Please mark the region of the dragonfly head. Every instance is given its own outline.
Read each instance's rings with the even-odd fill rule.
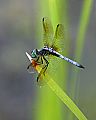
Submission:
[[[35,49],[31,52],[32,58],[37,58],[38,56],[38,51],[39,50]]]

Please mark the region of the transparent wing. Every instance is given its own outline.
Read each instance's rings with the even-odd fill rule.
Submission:
[[[29,73],[34,73],[35,71],[34,67],[33,69],[32,58],[29,53],[26,52],[26,55],[31,63],[28,65],[27,69]]]
[[[64,43],[63,45],[64,41],[63,43],[64,37],[64,28],[62,24],[58,24],[56,28],[55,35],[54,34],[53,42],[51,47],[55,50],[61,52],[62,52],[62,51],[64,47]]]
[[[53,29],[51,23],[48,18],[44,17],[42,21],[43,23],[43,28],[44,34],[43,38],[44,46],[45,46],[49,47],[51,44],[53,37]]]
[[[28,65],[27,69],[29,73],[35,73],[36,71],[33,66],[32,63]]]
[[[46,84],[49,80],[47,77],[47,75],[53,78],[53,80],[56,76],[56,74],[55,74],[57,69],[59,68],[57,67],[60,63],[60,60],[57,58],[53,56],[52,58],[54,59],[49,60],[49,64],[47,69],[45,68],[41,70],[39,74],[38,75],[37,80],[38,78],[37,84],[40,86],[45,86]],[[54,61],[55,60],[57,61]],[[46,69],[46,72],[45,70]]]

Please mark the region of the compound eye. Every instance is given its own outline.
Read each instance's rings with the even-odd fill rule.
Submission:
[[[32,58],[37,58],[36,50],[34,50],[31,52]]]

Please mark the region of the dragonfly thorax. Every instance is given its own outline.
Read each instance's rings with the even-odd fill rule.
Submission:
[[[47,47],[45,47],[39,50],[38,51],[38,55],[42,56],[46,56],[53,55],[59,57],[59,53],[54,50],[54,49],[50,47],[51,48]]]

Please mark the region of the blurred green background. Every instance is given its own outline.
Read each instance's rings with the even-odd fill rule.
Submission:
[[[29,62],[25,54],[26,50],[28,52],[35,48],[41,47],[37,44],[42,44],[42,25],[41,21],[43,16],[42,15],[41,11],[42,5],[43,3],[39,0],[0,0],[0,68],[1,66],[0,73],[0,120],[35,120],[38,115],[38,114],[41,109],[39,98],[38,96],[40,91],[45,88],[40,88],[36,83],[36,74],[28,74],[27,70],[26,69]],[[91,15],[87,29],[86,34],[84,47],[82,55],[82,60],[81,58],[80,63],[84,64],[86,68],[84,71],[79,71],[77,78],[78,83],[77,84],[78,90],[79,88],[78,97],[78,105],[85,115],[90,120],[95,120],[96,118],[96,82],[95,78],[96,74],[95,70],[96,62],[95,64],[96,58],[95,52],[96,48],[96,39],[95,41],[96,33],[96,1],[94,1],[94,5],[92,7]],[[79,26],[80,16],[82,9],[83,0],[69,0],[68,4],[68,8],[70,19],[69,18],[70,23],[69,28],[71,44],[70,46],[66,44],[65,44],[64,48],[65,52],[68,46],[70,52],[69,53],[70,58],[74,59],[75,48],[76,43],[78,26]],[[70,84],[73,82],[72,81],[68,81],[69,84],[68,89],[69,87],[69,92],[66,91],[70,98],[71,94],[70,92],[71,90]],[[59,99],[57,99],[55,104],[62,104],[62,110],[61,114],[64,114],[63,109],[63,105]],[[73,70],[71,65],[67,63],[66,63],[68,66],[70,74],[72,74],[71,70]],[[46,98],[46,93],[45,93],[45,100],[48,96],[48,94]],[[61,14],[63,17],[63,8],[62,10],[62,14]],[[48,98],[49,102],[52,99]],[[39,103],[36,103],[38,98]],[[62,24],[64,24],[64,22],[62,19]],[[46,110],[46,105],[45,107],[45,112]],[[73,73],[75,72],[74,70]]]

